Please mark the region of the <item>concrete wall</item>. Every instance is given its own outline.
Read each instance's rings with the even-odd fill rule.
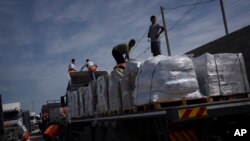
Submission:
[[[245,62],[249,83],[250,81],[250,25],[246,27],[234,32],[229,34],[229,35],[223,37],[204,45],[188,52],[185,54],[193,54],[195,58],[205,53],[210,53],[214,54],[219,53],[243,53],[243,55]]]

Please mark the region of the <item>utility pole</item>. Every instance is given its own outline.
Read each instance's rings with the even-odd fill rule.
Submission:
[[[34,101],[31,101],[32,107],[32,112],[34,112]]]
[[[162,6],[160,7],[161,11],[162,19],[164,28],[166,29],[164,30],[166,42],[168,52],[168,56],[171,56],[171,52],[168,38],[167,29],[166,23],[165,20],[164,11]]]
[[[228,28],[225,14],[224,7],[223,0],[220,0],[220,5],[222,13],[224,25],[225,29],[226,35],[228,35]]]

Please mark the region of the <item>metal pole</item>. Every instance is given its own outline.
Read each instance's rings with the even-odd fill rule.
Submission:
[[[166,29],[164,30],[166,42],[168,52],[168,56],[171,56],[171,52],[168,38],[167,32],[167,28],[166,24],[165,19],[163,8],[162,6],[160,7],[161,11],[162,19],[164,28]]]
[[[32,112],[34,112],[34,101],[31,101],[32,105]]]
[[[220,4],[223,18],[224,25],[225,29],[226,35],[228,35],[228,28],[225,14],[224,7],[223,0],[220,0]]]

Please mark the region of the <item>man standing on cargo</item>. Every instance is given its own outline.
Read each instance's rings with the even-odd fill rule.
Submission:
[[[128,44],[120,44],[114,47],[112,51],[112,54],[117,63],[117,66],[115,67],[125,69],[125,66],[122,65],[125,63],[125,59],[127,59],[129,60],[130,56],[129,58],[129,53],[130,51],[134,46],[136,42],[134,39],[131,39]],[[125,58],[123,56],[125,53]]]
[[[73,72],[77,71],[75,65],[75,59],[72,59],[71,62],[68,67],[68,72]]]
[[[151,16],[150,20],[152,24],[150,25],[148,34],[148,38],[150,38],[151,44],[151,51],[153,55],[154,56],[161,55],[161,50],[160,46],[161,42],[160,43],[160,38],[159,38],[161,34],[165,29],[163,26],[159,25],[156,21],[157,20],[156,16],[152,15],[154,16]]]
[[[96,63],[95,65],[94,62],[90,61],[88,60],[90,59],[86,59],[86,63],[85,64],[81,69],[81,71],[86,67],[87,67],[89,72],[90,72],[92,76],[92,80],[96,80],[94,72],[96,71],[97,67]]]

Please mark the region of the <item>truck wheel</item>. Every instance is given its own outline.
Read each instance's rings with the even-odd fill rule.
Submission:
[[[119,134],[119,132],[114,128],[109,128],[106,135],[106,141],[120,141]]]
[[[98,127],[95,129],[95,141],[106,141],[106,132],[104,128]]]

